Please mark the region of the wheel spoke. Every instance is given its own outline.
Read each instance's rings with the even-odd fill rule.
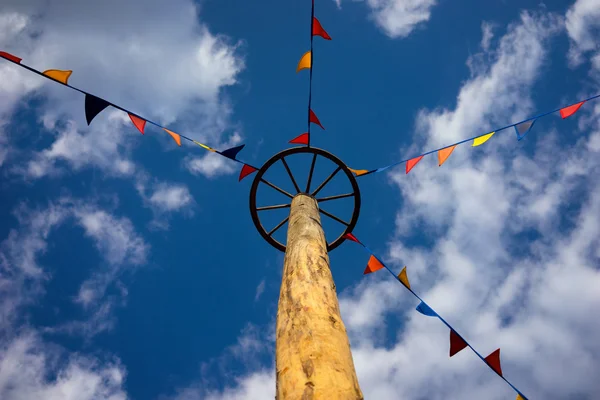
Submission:
[[[317,154],[315,153],[313,157],[307,183],[307,185],[305,193],[310,193],[310,187],[313,175],[315,164],[317,158]]]
[[[332,178],[340,171],[342,167],[340,166],[338,166],[336,170],[329,175],[323,182],[323,183],[310,195],[314,197]]]
[[[262,178],[261,177],[261,182],[265,183],[266,184],[274,189],[287,196],[290,198],[291,198],[295,197],[286,191],[269,182]]]
[[[291,203],[287,204],[275,205],[270,206],[258,207],[256,209],[257,211],[272,210],[276,209],[289,208],[291,207]]]
[[[320,198],[317,199],[317,202],[322,202],[339,199],[350,197],[354,196],[354,193],[348,193],[346,194],[338,195]]]
[[[288,216],[269,232],[268,231],[268,236],[271,236],[287,222],[289,218],[289,216]]]
[[[335,216],[321,209],[318,210],[323,214],[336,221],[346,226],[349,226],[350,224]]]
[[[284,157],[282,157],[281,160],[297,192],[298,193],[302,192],[301,191],[296,182],[286,161]]]

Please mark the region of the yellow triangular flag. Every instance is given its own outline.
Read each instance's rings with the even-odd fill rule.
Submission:
[[[171,135],[174,140],[175,140],[179,147],[180,145],[181,147],[181,136],[178,134],[165,128],[163,128],[167,133]]]
[[[398,276],[399,280],[409,289],[410,289],[410,284],[408,279],[406,269],[406,265],[402,270]]]
[[[193,141],[194,143],[212,152],[215,152],[216,150],[194,140]]]
[[[71,70],[67,70],[65,71],[61,70],[57,70],[51,69],[52,70],[47,70],[43,72],[43,74],[62,83],[66,85],[68,84],[68,80],[72,72]]]
[[[480,145],[484,143],[492,137],[495,133],[496,132],[492,132],[485,135],[480,136],[474,139],[472,146],[473,147],[479,146]]]
[[[297,73],[301,70],[311,68],[312,63],[311,62],[312,58],[311,57],[311,51],[307,51],[302,57],[298,64],[297,69]]]
[[[360,176],[365,174],[369,171],[367,170],[356,170],[348,167],[349,170],[357,176]]]
[[[516,400],[526,400],[519,394],[517,394]]]

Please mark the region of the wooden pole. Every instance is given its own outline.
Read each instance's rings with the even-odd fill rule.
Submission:
[[[292,201],[290,213],[284,269],[278,308],[276,332],[276,400],[362,400],[363,396],[358,383],[346,330],[341,318],[335,286],[330,269],[326,242],[320,220],[318,204],[314,198],[300,193]]]

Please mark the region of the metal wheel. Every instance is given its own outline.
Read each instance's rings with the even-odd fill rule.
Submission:
[[[250,196],[250,210],[253,222],[262,237],[274,247],[285,252],[286,246],[272,236],[288,222],[289,216],[267,231],[261,222],[259,214],[272,210],[290,208],[292,199],[298,194],[308,195],[316,199],[319,205],[319,212],[346,227],[343,233],[333,241],[327,243],[327,248],[330,252],[346,240],[342,236],[353,231],[358,219],[361,202],[360,191],[355,177],[342,161],[327,151],[312,147],[298,147],[289,149],[276,154],[263,165],[257,173],[251,187]],[[308,153],[313,155],[306,185],[301,187],[298,183],[286,161],[286,157],[301,153]],[[281,161],[297,193],[290,193],[263,178],[267,170],[280,161]],[[354,198],[354,206],[350,221],[346,221],[322,209],[321,203],[344,198]],[[351,185],[353,192],[343,194],[318,198],[318,193],[340,172],[344,173]],[[268,186],[289,198],[289,203],[269,206],[257,207],[257,191],[260,184]],[[311,191],[312,180],[317,158],[323,158],[336,165],[336,169],[321,183],[315,189]]]

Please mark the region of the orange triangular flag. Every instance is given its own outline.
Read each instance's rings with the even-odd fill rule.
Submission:
[[[167,133],[171,135],[171,136],[175,141],[178,145],[179,146],[181,146],[181,137],[180,135],[165,128],[163,128]]]
[[[500,361],[500,349],[497,349],[492,353],[485,358],[486,363],[499,375],[502,376],[502,371]]]
[[[406,164],[406,174],[408,174],[414,167],[423,157],[423,155],[420,156],[409,160],[408,160]]]
[[[408,279],[406,270],[406,266],[405,265],[400,273],[399,272],[398,278],[401,282],[403,284],[409,289],[410,289],[410,284]]]
[[[66,85],[68,84],[68,80],[73,71],[69,70],[60,70],[50,69],[52,70],[47,70],[43,72],[43,74],[53,79]]]
[[[384,268],[384,266],[375,256],[371,255],[370,260],[369,258],[368,264],[364,272],[364,275],[374,272],[383,268]]]
[[[519,394],[517,394],[516,400],[524,400],[526,399]]]
[[[451,357],[459,352],[463,349],[467,347],[467,343],[453,330],[451,328],[450,333],[450,357]]]
[[[348,167],[349,170],[357,176],[360,176],[365,174],[369,172],[368,170],[356,170]]]
[[[249,165],[245,164],[244,164],[239,176],[239,182],[247,176],[257,171],[257,169]]]
[[[565,119],[572,115],[576,113],[579,109],[585,102],[586,101],[583,101],[576,104],[563,108],[560,110],[560,114],[563,119]]]
[[[454,145],[449,147],[442,149],[438,151],[438,156],[439,166],[441,166],[447,159],[451,154],[457,145]]]
[[[128,113],[129,116],[131,120],[135,127],[139,130],[141,134],[144,134],[145,124],[146,126],[146,121],[130,113]]]
[[[311,51],[307,51],[302,57],[298,64],[297,68],[297,72],[301,71],[299,70],[307,69],[311,68],[312,63],[311,60]]]

